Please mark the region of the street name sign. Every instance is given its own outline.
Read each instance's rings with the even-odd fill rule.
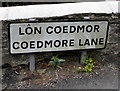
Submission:
[[[76,21],[54,21],[32,22],[11,22],[9,25],[9,38],[10,52],[11,54],[28,53],[42,52],[57,51],[75,50],[92,49],[100,49],[105,48],[107,39],[108,31],[108,21],[104,20],[78,20]]]

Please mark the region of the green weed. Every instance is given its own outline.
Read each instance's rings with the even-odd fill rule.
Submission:
[[[53,62],[51,64],[53,68],[57,68],[59,66],[60,62],[59,63],[60,58],[59,60],[58,56],[52,56],[51,61]]]
[[[93,59],[90,57],[86,57],[85,60],[84,66],[82,67],[76,67],[75,69],[78,73],[82,71],[82,72],[86,72],[93,71],[94,66]]]
[[[82,71],[86,72],[91,71],[92,71],[94,66],[93,61],[94,60],[90,57],[86,57],[85,60],[86,58],[85,65],[82,69]]]

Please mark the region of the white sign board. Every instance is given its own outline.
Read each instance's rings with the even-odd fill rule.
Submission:
[[[108,22],[104,20],[99,21],[95,21],[89,20],[91,21],[64,21],[46,22],[36,22],[14,23],[10,23],[9,26],[10,44],[10,52],[11,54],[26,53],[42,52],[55,51],[73,50],[90,49],[98,49],[105,48],[107,39],[108,27]]]

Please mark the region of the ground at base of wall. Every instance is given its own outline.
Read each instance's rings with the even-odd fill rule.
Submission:
[[[10,69],[10,66],[9,69],[2,69],[6,71],[5,72],[3,78],[3,89],[118,89],[118,78],[119,80],[118,73],[118,61],[120,60],[119,55],[120,54],[106,54],[108,55],[101,56],[98,61],[95,61],[95,66],[92,72],[77,72],[75,69],[75,68],[80,66],[79,61],[78,63],[79,58],[75,56],[76,57],[72,56],[71,58],[65,58],[65,60],[67,60],[59,65],[61,66],[56,69],[48,65],[47,63],[39,62],[36,63],[37,67],[35,72],[31,73],[30,72],[28,68],[28,65],[21,65]],[[96,58],[93,59],[96,60]]]

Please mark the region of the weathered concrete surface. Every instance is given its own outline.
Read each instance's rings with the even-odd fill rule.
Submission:
[[[101,73],[100,75],[100,72],[100,71],[95,72],[98,73],[99,73],[99,75],[94,76],[96,77],[90,77],[90,76],[83,78],[85,77],[79,77],[69,78],[66,80],[63,79],[57,82],[59,83],[55,84],[53,88],[56,89],[54,88],[59,89],[118,89],[118,70],[109,68],[109,66],[112,65],[110,66],[112,67],[116,65],[112,64],[109,64],[105,67],[107,67],[108,65],[108,68],[102,68],[107,70],[105,70],[105,73]]]

